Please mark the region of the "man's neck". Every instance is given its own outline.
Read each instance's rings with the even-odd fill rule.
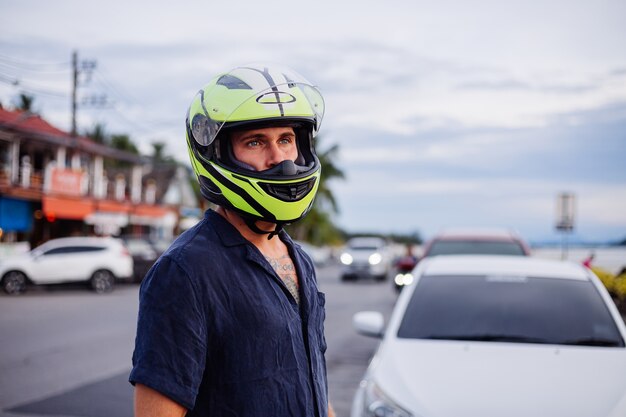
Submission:
[[[268,239],[268,234],[276,229],[277,225],[269,222],[257,221],[256,226],[260,229],[269,233],[267,234],[260,234],[253,231],[249,228],[243,218],[235,212],[231,210],[227,210],[221,206],[217,208],[216,212],[226,219],[229,223],[235,227],[245,239],[249,241],[254,245],[264,254],[274,253],[278,251],[282,251],[284,245],[278,236],[274,235],[271,239]]]

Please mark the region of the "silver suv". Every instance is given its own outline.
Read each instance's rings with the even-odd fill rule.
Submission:
[[[391,265],[391,256],[387,242],[385,239],[378,237],[355,237],[348,241],[340,259],[342,265],[341,280],[355,280],[361,278],[373,277],[377,280],[382,281],[386,279]]]

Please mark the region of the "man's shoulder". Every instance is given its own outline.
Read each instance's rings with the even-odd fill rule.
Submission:
[[[215,276],[214,272],[224,270],[227,265],[233,262],[229,259],[233,256],[233,251],[223,243],[219,229],[206,217],[196,225],[180,234],[157,261],[152,271],[154,275],[161,276],[165,274],[176,275],[182,273],[193,282],[204,281],[211,276]]]
[[[193,256],[207,256],[208,253],[221,250],[223,246],[218,230],[210,219],[205,218],[196,225],[180,234],[164,254],[176,260],[184,259]]]

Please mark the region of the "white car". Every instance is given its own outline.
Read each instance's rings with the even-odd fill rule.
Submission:
[[[306,242],[299,241],[294,242],[298,245],[309,255],[315,266],[325,266],[330,262],[331,258],[331,251],[329,247],[323,247],[315,246]]]
[[[19,255],[0,261],[0,277],[3,290],[9,294],[17,294],[25,290],[27,284],[52,284],[74,282],[84,282],[89,283],[92,289],[99,293],[109,292],[113,289],[116,279],[131,279],[133,272],[133,263],[132,258],[121,240],[113,238],[83,237],[71,237],[51,240],[25,254]]]
[[[415,280],[400,295],[385,330],[382,314],[375,312],[361,312],[354,315],[354,325],[361,334],[384,337],[354,398],[351,416],[438,417],[621,417],[626,416],[626,327],[606,290],[592,271],[575,264],[521,257],[497,256],[447,256],[423,259],[414,270]]]
[[[391,264],[391,256],[388,245],[385,239],[378,237],[354,237],[348,241],[345,248],[340,257],[340,261],[342,265],[341,276],[341,280],[354,280],[361,278],[373,277],[378,280],[385,280],[390,270]]]

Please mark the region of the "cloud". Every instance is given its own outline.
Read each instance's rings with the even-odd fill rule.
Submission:
[[[553,194],[566,188],[580,192],[581,230],[608,235],[623,232],[626,227],[620,216],[624,199],[626,140],[626,54],[624,47],[626,3],[620,0],[598,2],[558,0],[554,2],[481,0],[477,3],[447,0],[436,2],[319,1],[307,9],[283,1],[220,3],[191,0],[183,5],[158,0],[151,2],[91,2],[62,0],[48,6],[32,0],[24,0],[0,5],[0,55],[33,62],[69,62],[72,50],[78,49],[80,58],[97,59],[98,70],[91,82],[79,86],[79,96],[104,92],[115,105],[109,108],[79,108],[79,122],[82,130],[102,121],[112,133],[128,133],[148,152],[153,140],[167,141],[168,149],[182,161],[188,160],[183,128],[184,114],[194,93],[217,72],[252,60],[289,64],[322,88],[328,109],[322,129],[324,144],[340,143],[340,164],[349,179],[336,185],[344,226],[402,230],[408,226],[428,232],[443,224],[489,223],[515,226],[530,234],[552,234]],[[41,80],[29,73],[29,80],[68,93],[63,99],[38,96],[35,103],[47,119],[60,127],[69,128],[70,64],[65,72]],[[0,100],[6,105],[20,90],[0,82]]]

